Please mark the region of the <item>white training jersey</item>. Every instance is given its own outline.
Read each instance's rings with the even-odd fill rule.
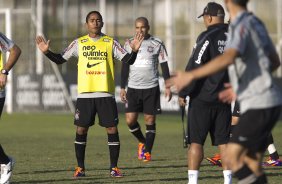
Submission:
[[[144,39],[138,52],[137,57],[133,65],[130,65],[129,75],[128,80],[128,87],[138,89],[145,89],[152,88],[158,86],[159,74],[158,69],[158,65],[159,63],[163,63],[168,61],[168,56],[164,45],[161,40],[155,37],[151,36],[147,39]],[[125,49],[130,53],[131,51],[130,42],[134,39],[132,38],[128,40],[127,40],[124,46]]]
[[[9,51],[14,45],[14,42],[9,39],[3,34],[0,31],[0,49],[1,55],[3,62],[3,66],[5,62],[3,59],[3,53],[5,53]],[[0,90],[0,98],[6,97],[5,96],[5,88],[1,89]]]

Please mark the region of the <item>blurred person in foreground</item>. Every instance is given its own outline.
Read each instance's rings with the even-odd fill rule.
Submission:
[[[229,143],[228,143],[226,156],[221,159],[226,160],[240,184],[251,183],[263,184],[267,182],[267,178],[263,170],[261,162],[265,151],[267,147],[267,139],[276,123],[278,119],[281,110],[282,98],[281,94],[272,77],[271,72],[276,70],[280,65],[280,60],[278,55],[267,31],[262,21],[253,14],[247,11],[247,6],[248,0],[225,0],[226,7],[230,14],[231,22],[229,27],[227,44],[223,55],[217,57],[204,66],[189,72],[177,72],[175,76],[167,83],[169,87],[173,85],[180,90],[193,81],[210,75],[228,67],[229,75],[232,87],[228,86],[219,96],[222,101],[231,103],[231,101],[237,99],[240,105],[240,109],[241,113],[239,121],[233,132]]]
[[[280,158],[279,159],[279,154],[274,144],[274,141],[272,133],[268,136],[267,143],[267,150],[269,154],[269,155],[266,161],[262,162],[262,166],[272,167],[281,166],[282,166],[282,162]],[[240,115],[240,110],[239,105],[237,101],[235,101],[234,106],[232,113],[231,128],[230,132],[230,136],[232,137],[232,133],[234,128],[235,128],[238,123]],[[207,157],[206,160],[207,160],[212,164],[210,165],[220,166],[220,167],[222,166],[221,161],[221,155],[218,153],[217,153],[212,157]]]
[[[110,156],[110,175],[113,177],[121,177],[123,176],[120,170],[117,166],[120,150],[120,143],[117,125],[119,120],[116,103],[114,95],[115,86],[114,79],[114,58],[121,61],[129,64],[133,64],[137,55],[138,50],[144,38],[141,34],[136,34],[131,44],[132,50],[131,54],[127,52],[123,48],[117,41],[101,32],[101,30],[104,24],[101,14],[97,11],[90,11],[86,17],[86,27],[88,31],[88,34],[75,40],[66,48],[62,54],[56,54],[49,50],[49,40],[46,42],[42,36],[36,36],[36,42],[38,47],[49,59],[57,64],[61,64],[73,57],[78,58],[78,77],[77,81],[78,85],[78,93],[76,105],[76,111],[74,117],[74,123],[76,126],[75,151],[78,165],[75,170],[74,178],[77,178],[85,176],[85,166],[84,161],[88,130],[90,126],[94,125],[95,119],[95,115],[98,114],[100,126],[105,127],[108,137],[108,144]]]
[[[149,34],[149,28],[150,30],[149,21],[144,17],[140,17],[135,20],[135,29],[136,33],[141,33],[145,36],[138,53],[137,57],[133,65],[129,65],[126,63],[122,63],[121,82],[121,90],[120,95],[121,99],[125,104],[126,118],[126,122],[129,128],[129,130],[137,139],[139,143],[138,146],[138,159],[146,162],[151,161],[151,155],[156,133],[156,115],[161,113],[160,100],[159,75],[158,69],[159,63],[161,67],[163,76],[165,81],[170,77],[167,52],[163,43],[161,40]],[[144,112],[144,119],[146,126],[146,138],[143,136],[139,122],[137,121],[139,112]],[[132,50],[130,45],[134,38],[130,38],[125,44],[124,47],[129,53]],[[165,98],[166,96],[169,102],[172,96],[170,88],[165,88]],[[124,89],[128,81],[128,90]]]
[[[190,144],[187,155],[188,159],[188,176],[189,184],[198,184],[198,178],[200,165],[204,157],[204,144],[209,132],[212,141],[212,145],[218,147],[221,154],[225,154],[226,148],[229,138],[231,115],[231,105],[221,102],[218,98],[218,93],[224,89],[224,83],[230,82],[229,81],[227,70],[225,70],[194,82],[179,93],[179,102],[180,106],[186,106],[186,96],[189,96],[188,120],[188,143]],[[203,13],[198,18],[202,17],[207,30],[201,33],[198,38],[191,55],[186,70],[187,72],[202,66],[217,56],[223,53],[226,41],[226,35],[229,25],[224,23],[225,12],[222,6],[214,2],[209,2],[204,9]],[[232,174],[225,163],[226,162],[222,162],[223,168],[224,184],[232,184]]]
[[[21,53],[21,49],[11,40],[6,37],[5,35],[0,32],[0,71],[1,69],[0,78],[0,117],[1,117],[5,101],[5,97],[6,95],[5,91],[5,87],[7,83],[7,77],[9,73],[9,72],[16,63]],[[13,158],[6,155],[0,143],[0,155],[1,173],[0,184],[8,184],[11,176],[12,174],[13,164],[14,166],[15,161]],[[3,57],[3,53],[7,53],[6,52],[10,53],[8,57],[7,61],[5,64]]]

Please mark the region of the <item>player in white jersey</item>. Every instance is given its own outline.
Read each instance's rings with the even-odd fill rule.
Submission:
[[[151,160],[151,153],[154,142],[156,131],[156,115],[161,113],[160,100],[159,77],[158,67],[160,63],[164,80],[166,80],[170,77],[168,63],[168,56],[164,45],[161,40],[149,34],[150,25],[146,17],[138,17],[135,22],[135,29],[137,33],[142,33],[145,39],[144,39],[139,50],[134,64],[129,66],[128,64],[124,63],[122,65],[121,80],[121,91],[120,96],[122,101],[125,102],[126,120],[129,130],[139,141],[138,148],[138,159],[146,162]],[[139,112],[143,112],[146,126],[146,139],[144,136],[137,120]],[[129,52],[131,52],[130,44],[133,39],[129,39],[125,44],[124,48]],[[165,95],[170,102],[171,94],[170,88],[165,88]],[[125,87],[128,80],[128,88],[126,93]]]
[[[7,81],[7,76],[14,65],[17,61],[21,53],[21,49],[11,40],[9,39],[4,35],[0,32],[0,71],[1,69],[0,78],[0,118],[1,116],[4,105],[5,99],[5,88]],[[15,162],[12,158],[6,155],[0,143],[0,155],[1,173],[0,184],[6,184],[8,183],[12,173],[13,166]],[[10,54],[6,63],[4,65],[3,53],[7,53],[5,52],[10,52]]]

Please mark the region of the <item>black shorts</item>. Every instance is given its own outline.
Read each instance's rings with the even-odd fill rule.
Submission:
[[[239,117],[240,117],[240,110],[238,101],[235,101],[234,108],[233,106],[232,116]]]
[[[237,143],[249,149],[250,151],[255,152],[264,152],[266,149],[268,145],[268,141],[267,141],[272,129],[275,125],[278,119],[280,114],[281,109],[280,105],[272,108],[262,109],[249,110],[241,115],[238,124],[234,129],[233,133],[232,134],[232,138],[230,138],[230,142]]]
[[[101,97],[99,98],[78,98],[76,104],[76,110],[74,118],[74,124],[81,127],[88,127],[94,125],[96,113],[98,114],[100,126],[105,127],[112,127],[117,126],[118,122],[118,114],[116,102],[114,97]]]
[[[126,98],[127,96],[127,103],[125,103],[125,112],[142,112],[146,114],[153,115],[159,114],[161,113],[160,100],[160,91],[159,86],[157,86],[152,88],[146,89],[138,89],[128,88]]]
[[[210,134],[212,145],[218,146],[216,145],[227,144],[230,138],[231,116],[231,109],[230,105],[221,104],[215,105],[193,104],[193,103],[189,105],[188,112],[188,142],[189,144],[193,143],[197,143],[203,145],[204,145],[208,132]]]

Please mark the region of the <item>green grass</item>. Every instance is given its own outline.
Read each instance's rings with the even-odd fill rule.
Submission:
[[[16,114],[10,115],[4,114],[0,122],[0,137],[1,143],[7,153],[16,159],[16,163],[12,179],[12,183],[17,184],[34,183],[38,184],[57,183],[55,184],[84,183],[187,183],[187,172],[186,149],[182,149],[182,126],[180,116],[159,115],[157,122],[157,134],[155,144],[153,150],[153,161],[148,163],[143,163],[137,160],[136,152],[137,146],[137,142],[129,132],[124,121],[124,116],[120,115],[120,122],[119,126],[121,145],[121,150],[119,162],[119,166],[122,170],[125,176],[124,178],[116,179],[109,177],[109,156],[105,129],[97,125],[90,128],[86,153],[86,171],[87,177],[79,180],[73,180],[72,176],[76,162],[73,143],[75,135],[75,127],[73,124],[73,116],[69,114],[62,115],[56,114]],[[200,169],[199,184],[215,184],[223,181],[221,168],[211,166],[204,160]],[[265,168],[269,178],[269,183],[281,183],[282,172],[282,167]],[[274,130],[274,134],[276,146],[279,152],[282,153],[282,123],[279,123]],[[210,146],[210,140],[208,139],[205,146],[205,155],[211,155],[216,152],[216,148]],[[143,130],[145,129],[142,116],[140,116],[140,122]]]

